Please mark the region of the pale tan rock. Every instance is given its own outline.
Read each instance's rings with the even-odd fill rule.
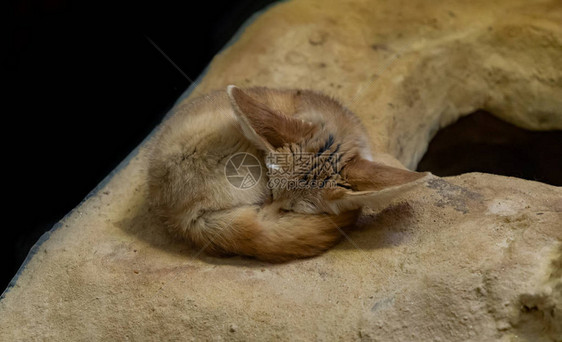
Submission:
[[[0,341],[57,340],[245,340],[510,341],[561,341],[562,337],[562,188],[536,182],[477,173],[436,180],[406,195],[381,213],[364,212],[359,229],[349,233],[347,240],[320,257],[275,266],[243,258],[219,259],[207,257],[171,239],[152,219],[146,203],[146,146],[102,188],[72,212],[42,245],[0,303]],[[422,156],[432,135],[441,127],[478,108],[486,109],[506,120],[530,129],[562,129],[562,3],[558,1],[409,1],[403,4],[389,1],[294,1],[279,4],[260,16],[229,49],[218,55],[192,97],[227,85],[313,88],[335,96],[361,117],[369,131],[379,159],[413,168]]]

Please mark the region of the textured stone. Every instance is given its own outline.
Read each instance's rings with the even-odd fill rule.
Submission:
[[[0,303],[0,340],[367,340],[390,341],[419,340],[449,341],[488,340],[562,341],[562,188],[536,182],[478,173],[434,180],[409,193],[379,213],[365,211],[359,228],[349,233],[346,240],[320,257],[275,266],[240,257],[225,259],[207,257],[170,238],[152,219],[146,203],[146,143],[104,186],[69,214],[38,249]],[[380,1],[295,0],[274,6],[249,26],[238,41],[217,56],[191,97],[232,84],[252,86],[315,88],[336,97],[357,114],[368,128],[378,159],[414,168],[437,129],[481,107],[508,121],[531,130],[562,129],[562,4],[558,1]]]

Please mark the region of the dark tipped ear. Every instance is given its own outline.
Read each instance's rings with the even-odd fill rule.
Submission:
[[[342,171],[343,177],[354,191],[379,191],[388,188],[399,186],[419,180],[431,174],[427,172],[422,173],[405,170],[373,162],[362,158],[356,157],[346,164]]]
[[[231,85],[227,87],[227,92],[232,106],[245,136],[260,148],[271,151],[282,146],[287,143],[291,143],[300,141],[313,132],[316,128],[312,123],[293,118],[272,109],[235,86]]]

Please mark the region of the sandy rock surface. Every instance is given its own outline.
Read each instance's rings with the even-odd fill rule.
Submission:
[[[377,213],[365,211],[360,224],[342,243],[320,257],[275,266],[244,258],[214,259],[171,239],[152,218],[146,200],[146,143],[96,192],[62,221],[36,252],[0,302],[0,341],[57,340],[307,340],[562,341],[562,188],[513,178],[477,173],[432,180]],[[208,71],[190,96],[196,96],[227,85],[312,88],[333,95],[358,115],[371,133],[372,145],[380,160],[413,168],[424,154],[428,142],[438,129],[479,108],[488,110],[501,118],[528,129],[562,129],[562,3],[558,1],[364,1],[316,1],[296,0],[277,4],[255,20],[234,44],[215,57]]]

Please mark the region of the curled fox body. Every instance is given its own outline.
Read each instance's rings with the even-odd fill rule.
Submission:
[[[160,128],[152,148],[149,166],[149,196],[155,211],[169,231],[211,254],[218,255],[245,255],[268,261],[277,262],[318,255],[338,242],[342,236],[341,229],[355,225],[361,208],[365,206],[380,207],[395,195],[423,180],[428,175],[378,164],[372,161],[365,130],[356,116],[332,98],[310,90],[280,90],[264,88],[241,89],[230,85],[225,91],[217,91],[183,104]],[[229,161],[241,153],[255,157],[260,175],[250,187],[234,187],[225,174]]]

